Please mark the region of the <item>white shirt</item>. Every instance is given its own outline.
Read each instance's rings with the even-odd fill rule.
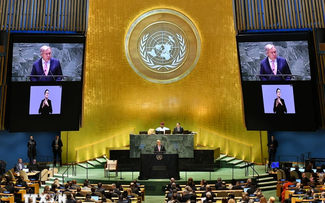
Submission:
[[[160,128],[162,127],[159,127],[155,130],[158,131],[164,131],[164,135],[165,134],[165,130],[169,130],[170,129],[166,127]]]

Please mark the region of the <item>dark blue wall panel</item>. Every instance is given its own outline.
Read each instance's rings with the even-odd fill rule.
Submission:
[[[51,144],[55,137],[55,135],[60,135],[60,132],[39,132],[31,133],[33,132],[25,133],[26,132],[20,133],[10,133],[7,131],[0,131],[0,159],[6,161],[7,163],[6,171],[14,167],[15,163],[17,163],[18,158],[22,158],[25,163],[29,162],[27,154],[27,144],[29,140],[30,135],[34,135],[34,139],[37,143],[37,162],[46,162],[46,156],[49,156],[49,161],[53,161],[52,157],[53,157],[52,149]]]
[[[271,135],[274,135],[279,144],[276,156],[283,155],[292,155],[300,157],[302,153],[311,152],[311,157],[318,158],[325,158],[325,130],[319,130],[314,132],[303,132],[281,131],[273,131],[275,132],[270,131],[268,132],[269,140]],[[290,157],[281,157],[281,161],[296,161],[296,158]]]

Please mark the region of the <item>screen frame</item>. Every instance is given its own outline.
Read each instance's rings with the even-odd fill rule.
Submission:
[[[86,38],[84,35],[80,34],[50,34],[52,35],[47,34],[43,34],[17,33],[12,33],[10,36],[8,54],[7,73],[7,77],[9,82],[15,82],[13,81],[12,80],[12,65],[13,51],[13,47],[14,43],[68,43],[82,43],[83,45],[83,54],[82,58],[81,79],[80,81],[83,83],[85,63],[85,54]],[[61,81],[64,82],[75,82],[73,81]]]
[[[237,44],[237,54],[240,78],[242,90],[244,121],[247,130],[270,130],[293,131],[297,130],[302,131],[316,131],[320,126],[319,99],[318,90],[316,82],[317,67],[313,33],[310,31],[305,31],[301,32],[293,32],[271,33],[249,33],[239,34],[236,36]],[[263,42],[263,41],[267,42],[274,41],[308,41],[308,48],[311,80],[272,81],[259,81],[261,80],[251,81],[243,80],[239,46],[239,43],[244,42]],[[273,114],[267,119],[264,112],[252,113],[252,108],[248,106],[250,97],[254,96],[255,93],[249,92],[249,88],[256,86],[254,91],[258,90],[258,86],[266,85],[287,85],[292,84],[298,86],[293,88],[300,88],[304,85],[308,86],[301,90],[308,91],[307,93],[310,97],[311,101],[309,102],[312,113],[307,116],[311,119],[309,124],[305,126],[298,124],[294,125],[293,120],[287,128],[285,125],[278,126],[267,123],[266,122],[276,119]],[[295,103],[296,114],[287,115],[287,119],[300,119],[304,116],[297,113],[299,104]],[[297,97],[301,99],[303,97],[294,92],[294,101],[297,102]],[[286,122],[285,118],[280,121]],[[261,102],[263,102],[263,98],[261,97]]]

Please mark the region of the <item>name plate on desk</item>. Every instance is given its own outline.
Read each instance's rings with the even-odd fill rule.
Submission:
[[[142,134],[138,135],[130,134],[130,158],[140,158],[140,154],[154,154],[154,149],[157,140],[161,140],[161,144],[166,148],[166,154],[178,154],[180,158],[194,158],[194,136],[197,134],[174,134],[170,135],[158,134],[150,135]]]

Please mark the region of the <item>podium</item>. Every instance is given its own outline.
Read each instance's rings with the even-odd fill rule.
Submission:
[[[138,179],[140,180],[155,179],[169,179],[173,177],[174,179],[179,180],[180,178],[179,171],[178,154],[141,154],[140,159],[141,163],[140,164],[140,175]]]

